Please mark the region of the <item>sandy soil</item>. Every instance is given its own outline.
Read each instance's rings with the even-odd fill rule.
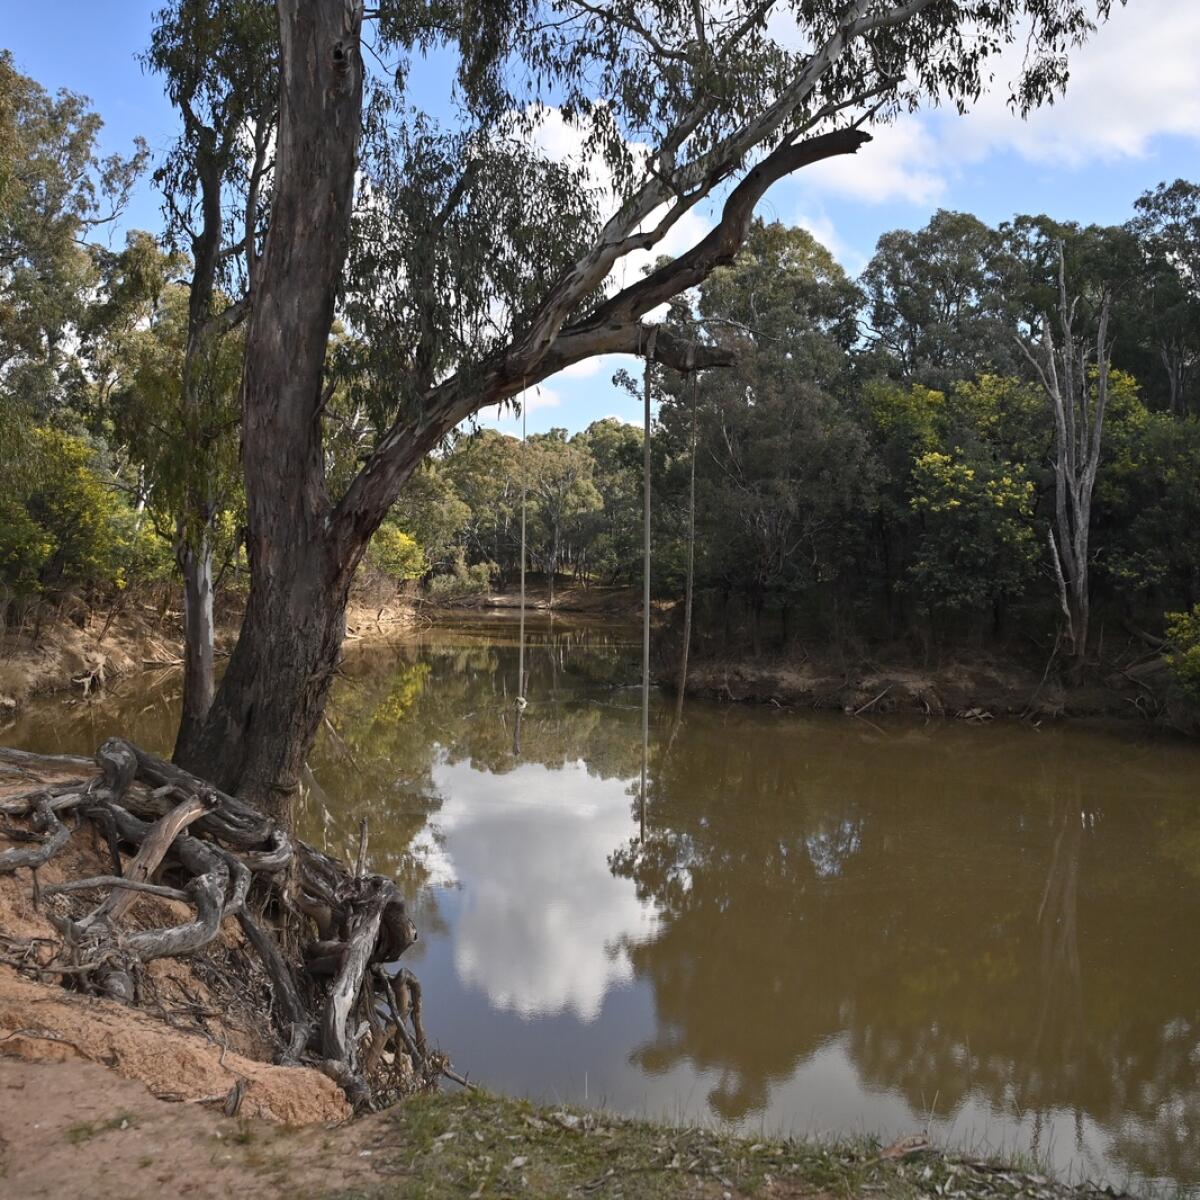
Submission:
[[[143,1085],[93,1063],[66,1056],[63,1060],[32,1062],[0,1058],[0,1197],[106,1200],[153,1200],[166,1194],[194,1199],[314,1196],[352,1185],[369,1172],[368,1160],[358,1159],[356,1131],[338,1130],[338,1153],[331,1152],[331,1126],[301,1129],[253,1120],[224,1118],[219,1103],[162,1103]]]
[[[14,710],[34,695],[72,688],[80,693],[102,687],[113,678],[145,667],[178,664],[179,656],[177,622],[159,617],[156,611],[139,605],[136,611],[117,615],[106,630],[107,613],[88,613],[47,623],[37,632],[31,628],[0,634],[0,710]]]
[[[147,669],[181,666],[181,613],[170,611],[163,614],[147,605],[137,604],[131,611],[118,614],[109,624],[107,612],[83,612],[45,623],[35,638],[33,627],[0,634],[0,719],[15,712],[31,698],[54,692],[72,691],[81,696],[105,687],[118,677]],[[357,639],[394,636],[415,622],[414,608],[407,598],[390,593],[382,598],[366,593],[354,597],[347,613],[347,636]],[[227,655],[237,637],[239,613],[231,610],[218,620],[217,658]]]

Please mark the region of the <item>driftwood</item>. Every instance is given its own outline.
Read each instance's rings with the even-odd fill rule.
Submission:
[[[429,1085],[441,1074],[460,1080],[441,1055],[429,1053],[421,1018],[421,987],[411,972],[389,968],[418,937],[395,883],[367,872],[365,827],[354,870],[292,837],[260,811],[126,741],[113,738],[97,749],[94,775],[11,795],[0,807],[0,815],[25,819],[31,831],[8,831],[32,844],[0,852],[0,874],[40,867],[64,849],[72,834],[59,815],[73,809],[107,844],[113,872],[39,887],[34,873],[34,899],[103,894],[91,910],[72,908],[72,916],[47,912],[62,941],[40,940],[37,953],[4,960],[43,978],[59,977],[65,986],[132,1004],[139,993],[146,963],[156,958],[204,954],[227,919],[237,919],[249,950],[260,960],[271,993],[264,1018],[276,1039],[279,1063],[312,1065],[338,1081],[357,1108],[389,1101],[405,1079]],[[131,929],[124,925],[130,909],[142,895],[182,902],[193,910],[193,918],[168,927]],[[63,756],[48,758],[0,748],[0,760],[22,769],[78,770],[87,760]],[[397,1071],[401,1056],[412,1070]]]

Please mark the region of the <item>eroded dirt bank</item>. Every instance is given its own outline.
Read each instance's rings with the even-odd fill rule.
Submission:
[[[1028,719],[1037,723],[1067,718],[1135,719],[1192,735],[1200,731],[1197,712],[1175,692],[1167,666],[1157,655],[1130,668],[1098,671],[1082,684],[1068,686],[1058,678],[1015,663],[989,660],[949,662],[929,669],[887,664],[846,664],[829,661],[788,662],[746,659],[712,660],[689,664],[687,694],[730,702],[764,703],[784,707],[836,710],[861,717],[897,712],[980,720],[1004,717]],[[663,683],[673,684],[673,673],[662,671]]]
[[[146,964],[147,978],[141,1008],[64,989],[53,976],[31,977],[25,964],[40,939],[50,942],[60,937],[50,917],[65,910],[66,897],[41,895],[42,890],[64,881],[105,875],[111,868],[89,825],[75,830],[66,848],[37,870],[36,884],[27,869],[0,875],[0,1056],[33,1061],[80,1059],[105,1064],[123,1077],[143,1083],[152,1095],[193,1103],[240,1090],[239,1112],[289,1123],[345,1118],[351,1112],[343,1093],[331,1079],[312,1069],[275,1067],[258,1018],[266,981],[249,969],[254,959],[244,952],[243,936],[235,922],[223,922],[216,943],[195,959],[158,958]],[[128,913],[130,929],[173,926],[189,917],[189,909],[178,901],[148,896],[140,898]],[[0,775],[0,799],[29,786],[30,776]],[[0,852],[27,844],[5,818],[0,830]],[[39,772],[38,781],[51,785],[69,775]]]
[[[0,723],[36,697],[59,692],[87,696],[130,674],[182,666],[181,615],[177,612],[161,612],[144,604],[110,618],[107,612],[81,610],[43,623],[0,633]],[[365,596],[355,599],[347,615],[347,635],[352,639],[390,636],[412,625],[416,619],[411,603],[403,598],[378,603]],[[218,658],[226,657],[236,638],[241,613],[234,607],[219,618],[216,641]]]

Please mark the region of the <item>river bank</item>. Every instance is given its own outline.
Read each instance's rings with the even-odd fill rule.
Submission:
[[[1068,682],[1059,663],[1035,665],[986,648],[949,654],[930,665],[916,664],[900,654],[848,655],[826,646],[800,655],[757,656],[719,651],[701,637],[689,665],[686,693],[699,698],[841,712],[854,715],[901,713],[981,720],[1008,716],[1038,722],[1077,718],[1147,722],[1190,735],[1200,734],[1200,713],[1181,696],[1161,655],[1142,646],[1091,668],[1082,682]],[[48,622],[36,634],[19,631],[0,636],[0,725],[37,697],[73,692],[82,699],[131,674],[181,667],[181,614],[142,604],[113,616],[98,610]],[[474,615],[516,622],[521,608],[520,594],[512,589],[438,602],[414,594],[355,594],[347,613],[347,647],[405,635],[420,626],[458,623]],[[526,611],[532,616],[630,624],[640,620],[641,592],[630,587],[559,587],[551,606],[548,587],[540,581],[527,588]],[[677,687],[678,632],[674,628],[674,605],[655,607],[657,683],[670,689]],[[226,658],[237,636],[241,608],[233,604],[218,616],[217,658]]]
[[[713,638],[698,630],[685,688],[689,696],[720,701],[771,704],[778,707],[838,711],[853,715],[901,713],[975,720],[1009,717],[1039,723],[1073,718],[1145,722],[1190,735],[1200,734],[1200,713],[1178,692],[1163,654],[1133,639],[1119,652],[1090,667],[1079,682],[1068,680],[1064,662],[1037,663],[988,647],[950,651],[931,664],[916,664],[903,652],[844,653],[829,645],[807,653],[756,656],[717,648]],[[633,624],[641,622],[641,595],[635,588],[560,588],[552,607],[544,583],[528,589],[526,601],[528,612]],[[654,607],[656,683],[673,691],[678,685],[679,603],[658,603]],[[451,605],[420,607],[429,620],[453,622],[472,612],[516,619],[520,609],[520,596],[512,590],[473,596]]]
[[[1185,733],[1196,733],[1196,715],[1175,692],[1166,663],[1157,655],[1132,669],[1102,671],[1080,684],[1070,684],[1015,663],[984,659],[974,662],[952,661],[924,669],[902,664],[820,661],[795,662],[745,659],[704,661],[688,666],[687,694],[716,700],[835,711],[857,716],[907,713],[975,720],[1011,717],[1039,723],[1070,718],[1146,721]]]
[[[1089,1200],[1114,1193],[1086,1185],[1058,1183],[1030,1166],[935,1148],[920,1134],[885,1147],[866,1137],[852,1141],[818,1142],[730,1136],[710,1129],[677,1127],[595,1111],[538,1106],[481,1092],[414,1096],[393,1109],[345,1125],[284,1125],[222,1116],[219,1104],[169,1104],[96,1064],[79,1061],[66,1047],[58,1061],[0,1066],[0,1180],[13,1196],[87,1197],[91,1200],[150,1200],[168,1186],[198,1200],[239,1195],[306,1200],[525,1196],[557,1200],[567,1197],[695,1198],[879,1196],[886,1200],[925,1196],[997,1200],[1019,1196],[1045,1200]]]
[[[0,633],[0,725],[38,697],[69,692],[84,698],[103,690],[115,681],[142,672],[153,672],[182,667],[182,613],[141,603],[121,612],[87,609],[49,618],[38,627]],[[392,636],[419,621],[413,605],[403,597],[380,602],[366,595],[353,598],[347,614],[347,637],[351,640]],[[218,660],[227,657],[236,639],[241,617],[241,605],[233,604],[218,613],[215,642]]]
[[[67,692],[85,698],[119,680],[140,672],[182,667],[182,614],[177,610],[138,602],[113,610],[79,607],[54,613],[35,626],[0,633],[0,725],[38,697]],[[452,601],[434,601],[419,595],[367,587],[353,594],[346,614],[347,645],[390,638],[421,625],[481,613],[517,619],[522,601],[515,590],[475,595]],[[559,587],[551,604],[548,586],[539,582],[528,587],[525,605],[530,614],[553,614],[592,620],[634,620],[640,612],[640,591],[626,587]],[[237,637],[241,616],[241,603],[227,601],[216,614],[216,651],[218,660],[227,657]]]
[[[525,606],[529,612],[601,619],[641,620],[641,590],[627,586],[560,586],[555,589],[552,603],[549,587],[541,581],[527,583]],[[436,615],[440,612],[450,614],[478,611],[519,615],[522,597],[516,588],[467,596],[457,600],[421,601],[421,609]]]

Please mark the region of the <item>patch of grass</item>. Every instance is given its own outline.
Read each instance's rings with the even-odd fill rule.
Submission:
[[[239,1121],[237,1131],[227,1136],[226,1140],[231,1143],[244,1146],[252,1144],[256,1139],[256,1131],[247,1121]]]
[[[477,1091],[468,1095],[422,1095],[409,1098],[373,1127],[374,1139],[358,1152],[378,1178],[369,1183],[325,1193],[324,1200],[440,1200],[444,1198],[524,1197],[561,1198],[623,1197],[650,1200],[807,1197],[828,1200],[876,1194],[883,1200],[910,1200],[931,1195],[959,1200],[1010,1200],[1018,1195],[1045,1200],[1080,1200],[1101,1195],[1096,1189],[1063,1185],[1012,1165],[953,1158],[922,1144],[884,1149],[872,1140],[822,1142],[736,1137],[701,1128],[678,1128],[600,1113],[539,1107]]]
[[[103,1133],[133,1127],[137,1124],[135,1115],[129,1112],[122,1111],[104,1121],[98,1122],[85,1121],[76,1123],[67,1128],[65,1135],[67,1141],[74,1145],[82,1144]]]

